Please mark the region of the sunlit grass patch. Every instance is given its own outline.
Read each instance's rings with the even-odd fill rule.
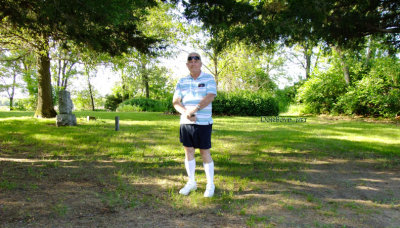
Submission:
[[[196,178],[199,188],[188,196],[183,196],[178,193],[187,180],[184,164],[184,152],[179,140],[179,116],[152,113],[76,112],[79,125],[71,127],[55,127],[55,119],[35,119],[32,113],[0,113],[0,161],[1,165],[0,192],[24,191],[34,195],[49,186],[55,186],[60,182],[90,183],[88,189],[97,193],[90,195],[104,213],[117,213],[120,208],[127,210],[148,210],[151,214],[157,207],[182,215],[216,216],[221,219],[238,218],[241,226],[258,227],[292,227],[296,225],[330,227],[365,225],[370,216],[382,210],[398,210],[400,196],[393,188],[384,188],[389,181],[392,187],[398,180],[395,171],[385,175],[378,173],[390,169],[397,170],[400,166],[399,144],[400,130],[392,124],[344,120],[332,120],[310,116],[305,123],[262,123],[259,117],[227,117],[219,116],[214,118],[211,153],[215,164],[215,196],[209,200],[203,197],[206,181],[200,155],[196,151]],[[55,198],[49,210],[53,215],[68,218],[75,208],[62,198]],[[115,115],[120,117],[120,131],[115,131]],[[353,223],[347,213],[360,219]],[[86,121],[88,115],[95,116],[96,120]],[[367,173],[362,172],[371,169],[378,171]]]

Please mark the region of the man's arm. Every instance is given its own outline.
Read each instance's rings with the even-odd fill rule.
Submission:
[[[174,107],[180,114],[185,115],[186,115],[186,118],[193,122],[196,121],[196,116],[195,118],[194,113],[189,113],[186,109],[181,102],[181,98],[177,97],[173,100],[173,105]]]
[[[175,97],[177,98],[174,98],[173,102],[173,106],[176,110],[177,111],[181,114],[183,114],[187,111],[186,110],[182,103],[181,102],[181,98],[179,97]]]
[[[217,94],[210,94],[212,93],[208,94],[199,102],[198,106],[188,110],[185,108],[181,102],[181,98],[178,97],[173,100],[173,105],[176,110],[181,114],[186,116],[189,120],[193,121],[193,117],[195,121],[195,117],[194,114],[201,109],[202,109],[209,105],[214,99],[216,95]]]
[[[199,103],[199,110],[204,108],[210,104],[214,99],[216,96],[216,94],[215,94],[210,93],[206,95]]]
[[[186,110],[187,115],[189,116],[193,115],[193,114],[209,105],[214,99],[216,95],[217,94],[213,94],[209,93],[203,98],[195,108],[188,110]]]

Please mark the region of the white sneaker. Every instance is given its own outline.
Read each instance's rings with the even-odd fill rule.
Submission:
[[[196,190],[197,188],[196,182],[188,182],[181,190],[180,188],[179,194],[186,195],[187,195],[192,191]]]
[[[215,188],[215,185],[211,185],[210,187],[207,183],[206,189],[204,193],[204,197],[213,197]]]

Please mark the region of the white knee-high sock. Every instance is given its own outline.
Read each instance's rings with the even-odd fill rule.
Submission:
[[[196,164],[195,159],[188,161],[186,158],[185,160],[185,167],[189,178],[189,182],[195,182],[195,170]]]
[[[203,163],[203,165],[204,167],[207,180],[207,185],[212,186],[214,185],[214,165],[213,161],[209,163]]]

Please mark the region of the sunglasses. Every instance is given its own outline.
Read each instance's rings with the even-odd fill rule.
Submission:
[[[188,59],[188,61],[195,60],[200,60],[200,57],[198,56],[189,56]]]

